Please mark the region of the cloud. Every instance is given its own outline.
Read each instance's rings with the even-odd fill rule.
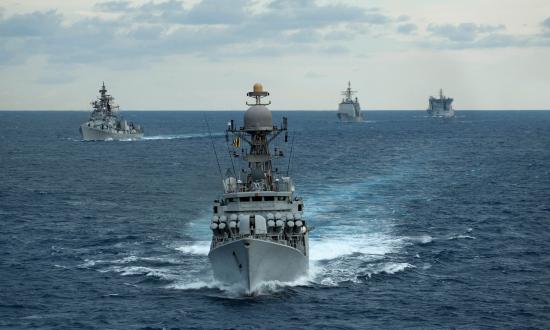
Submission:
[[[400,16],[395,20],[398,22],[405,22],[410,20],[410,16],[406,15],[402,15]]]
[[[459,42],[470,42],[476,40],[480,35],[497,31],[504,30],[506,26],[502,25],[480,25],[472,23],[460,23],[462,24],[454,25],[450,24],[438,25],[430,24],[427,29],[428,33],[429,32],[434,36],[445,38],[452,41]]]
[[[376,13],[372,14],[369,14],[365,15],[365,22],[372,24],[381,25],[383,25],[389,23],[391,20],[392,19],[388,16],[381,14]]]
[[[63,15],[54,10],[13,15],[6,18],[0,10],[0,65],[24,60],[33,55],[42,56],[54,63],[80,63],[91,64],[101,62],[128,65],[160,60],[164,57],[176,55],[188,55],[217,60],[226,58],[262,56],[295,56],[297,52],[326,55],[345,54],[356,48],[348,46],[354,39],[374,36],[381,41],[379,45],[389,45],[387,37],[397,33],[410,35],[413,39],[418,27],[409,16],[403,15],[396,17],[385,15],[380,8],[366,8],[342,3],[322,4],[314,0],[276,0],[268,1],[246,0],[224,1],[204,0],[191,4],[183,0],[145,1],[108,1],[95,4],[92,14],[78,20],[66,21]],[[542,23],[544,31],[536,37],[523,37],[506,34],[504,25],[488,25],[471,23],[432,25],[427,26],[428,39],[416,42],[417,47],[444,48],[506,47],[537,44],[532,40],[550,34],[550,17]]]
[[[46,56],[50,61],[86,63],[124,60],[125,65],[131,61],[180,54],[188,54],[216,58],[230,57],[236,54],[254,56],[258,54],[294,54],[298,44],[302,52],[309,51],[327,54],[346,53],[347,49],[338,43],[343,40],[331,39],[331,32],[338,32],[348,40],[358,36],[360,30],[367,31],[363,26],[388,24],[392,19],[376,10],[341,4],[319,5],[315,0],[276,0],[262,4],[261,10],[251,10],[260,3],[252,0],[219,1],[213,0],[203,0],[191,6],[180,0],[169,0],[160,2],[152,1],[139,4],[129,1],[114,1],[100,2],[93,7],[97,15],[78,20],[72,23],[65,23],[62,15],[55,11],[37,12],[0,18],[0,63],[7,63],[11,57],[29,57],[28,49],[33,49],[33,54]]]
[[[397,30],[398,33],[403,34],[410,34],[415,32],[418,28],[416,24],[411,23],[408,23],[404,24],[398,25]]]
[[[246,7],[250,5],[249,1],[239,0],[226,1],[210,0],[203,0],[189,11],[188,12],[185,22],[193,24],[240,24],[246,20]]]
[[[36,37],[40,36],[51,35],[61,30],[62,16],[53,10],[43,12],[31,12],[33,13],[15,15],[4,19],[0,19],[0,37]]]

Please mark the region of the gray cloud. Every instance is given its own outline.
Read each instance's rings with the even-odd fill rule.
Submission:
[[[546,35],[550,36],[550,29],[545,27],[546,23],[550,24],[550,18],[542,22],[543,29],[542,33],[537,33],[529,35],[516,35],[504,32],[506,29],[504,25],[488,25],[469,23],[463,23],[456,25],[447,24],[445,25],[429,25],[427,31],[431,33],[431,38],[420,43],[424,47],[448,49],[488,48],[527,47],[550,47],[550,40],[544,36]]]
[[[399,16],[396,20],[398,22],[405,22],[410,20],[410,17],[407,15],[403,15]]]
[[[480,25],[472,23],[463,23],[456,25],[449,24],[439,25],[434,25],[432,24],[428,26],[427,31],[431,33],[434,36],[445,38],[457,42],[471,42],[477,39],[480,35],[497,31],[504,30],[506,26],[502,25],[493,26],[491,25]]]
[[[365,22],[372,24],[382,25],[385,24],[389,23],[391,20],[391,18],[387,16],[382,14],[375,13],[373,14],[369,14],[365,15]]]
[[[397,27],[397,32],[401,34],[410,34],[415,32],[418,28],[416,24],[410,23],[405,23],[407,24],[402,24]]]
[[[0,64],[11,63],[16,60],[21,61],[32,55],[41,55],[53,62],[73,63],[122,62],[126,65],[158,60],[165,56],[184,54],[214,59],[242,56],[273,56],[294,55],[298,46],[301,53],[311,53],[331,55],[349,53],[349,49],[343,46],[342,42],[352,40],[360,36],[380,32],[380,26],[384,27],[382,34],[392,31],[403,34],[413,34],[418,28],[408,16],[391,17],[383,14],[379,8],[364,9],[360,7],[342,4],[320,5],[315,0],[276,0],[266,3],[260,12],[251,9],[257,3],[252,0],[219,1],[213,0],[204,0],[191,7],[186,7],[182,0],[168,0],[161,2],[148,2],[138,5],[129,1],[108,1],[95,4],[97,16],[82,19],[72,23],[65,23],[62,15],[55,11],[36,12],[5,17],[0,10]],[[427,29],[430,35],[427,42],[417,44],[423,47],[463,48],[472,47],[507,47],[515,45],[531,45],[534,41],[505,34],[503,25],[488,25],[469,23],[455,25],[429,25]],[[550,17],[542,23],[549,35]],[[110,15],[104,13],[116,14],[116,18]]]
[[[338,44],[338,40],[330,38],[331,31],[337,31],[348,39],[356,37],[361,26],[386,24],[392,21],[390,17],[380,14],[379,10],[337,4],[333,5],[319,5],[313,0],[276,0],[268,3],[260,12],[254,13],[250,9],[254,2],[250,0],[239,0],[228,2],[204,0],[189,8],[180,0],[170,0],[161,2],[149,2],[138,5],[129,1],[109,1],[96,4],[93,8],[100,14],[117,14],[116,19],[99,17],[113,17],[104,15],[82,19],[71,24],[63,24],[63,16],[56,11],[38,12],[8,17],[0,16],[0,63],[6,63],[12,58],[29,56],[28,49],[33,49],[33,54],[46,56],[50,61],[63,62],[91,63],[101,61],[116,61],[123,58],[126,64],[133,60],[178,54],[193,54],[214,58],[218,55],[247,54],[251,55],[295,53],[296,45],[300,45],[301,52],[309,51],[330,54],[343,53],[349,51]],[[271,45],[266,52],[265,44]]]
[[[61,29],[62,17],[61,15],[52,10],[45,12],[34,12],[26,14],[15,15],[4,19],[0,19],[0,37],[35,37],[49,35],[56,33]]]
[[[546,18],[542,23],[543,27],[547,29],[550,29],[550,17]]]

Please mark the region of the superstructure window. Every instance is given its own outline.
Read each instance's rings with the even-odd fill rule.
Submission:
[[[274,201],[274,196],[264,196],[264,200],[267,201]]]
[[[262,201],[262,196],[255,196],[251,199],[254,201]]]
[[[241,197],[239,198],[240,202],[249,202],[250,200],[250,198],[248,197]]]

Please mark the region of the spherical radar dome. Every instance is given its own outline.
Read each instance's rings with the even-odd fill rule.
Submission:
[[[263,85],[260,83],[255,83],[253,86],[253,92],[257,93],[262,92],[263,92]]]
[[[244,119],[244,130],[252,130],[269,131],[273,130],[272,112],[264,105],[253,105],[245,112]]]

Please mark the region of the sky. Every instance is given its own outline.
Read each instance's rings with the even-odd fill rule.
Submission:
[[[365,110],[418,110],[427,108],[428,98],[443,88],[446,95],[453,98],[456,110],[523,109],[550,109],[550,1],[546,0],[316,0],[133,0],[129,1],[59,0],[0,0],[0,110],[90,110],[89,102],[95,98],[103,81],[123,110],[246,110],[246,93],[256,81],[271,93],[272,110],[335,110],[349,80]]]

